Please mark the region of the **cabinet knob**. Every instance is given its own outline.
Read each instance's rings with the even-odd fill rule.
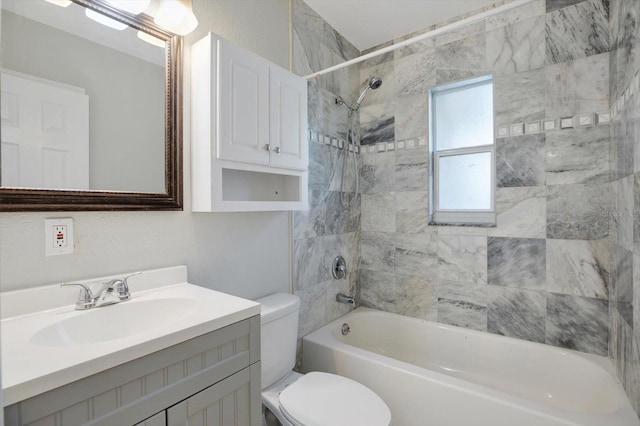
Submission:
[[[278,146],[277,146],[272,150],[277,154],[279,154],[281,150],[282,149]]]
[[[265,143],[264,148],[266,151],[270,151],[271,150],[270,145],[271,144],[266,144]]]

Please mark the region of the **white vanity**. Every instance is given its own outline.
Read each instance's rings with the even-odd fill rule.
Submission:
[[[6,425],[147,425],[151,426],[206,424],[204,419],[216,424],[236,424],[259,425],[261,408],[260,363],[260,304],[187,283],[186,266],[147,271],[130,279],[131,300],[107,306],[75,311],[74,304],[79,291],[77,287],[61,288],[59,284],[1,294],[2,324],[2,391]],[[81,281],[85,284],[105,282],[123,275]]]

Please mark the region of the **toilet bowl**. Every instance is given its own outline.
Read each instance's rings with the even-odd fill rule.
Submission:
[[[367,387],[351,379],[333,374],[321,372],[312,372],[305,374],[294,372],[299,308],[300,302],[298,296],[282,293],[277,293],[258,300],[261,305],[261,336],[262,396],[263,406],[276,417],[283,426],[389,426],[391,419],[390,410],[381,398]]]

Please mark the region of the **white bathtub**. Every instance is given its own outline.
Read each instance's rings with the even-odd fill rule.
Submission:
[[[393,426],[417,425],[422,426],[532,426],[555,425],[634,426],[640,423],[611,367],[608,359],[530,342],[363,308],[359,308],[303,338],[303,371],[323,371],[336,373],[361,382],[376,392],[391,408]],[[341,334],[341,326],[346,323],[351,330],[345,337]]]

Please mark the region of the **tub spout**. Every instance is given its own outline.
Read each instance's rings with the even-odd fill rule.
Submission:
[[[337,302],[346,304],[354,308],[356,307],[356,305],[355,298],[354,298],[340,293],[336,295],[336,300]]]

